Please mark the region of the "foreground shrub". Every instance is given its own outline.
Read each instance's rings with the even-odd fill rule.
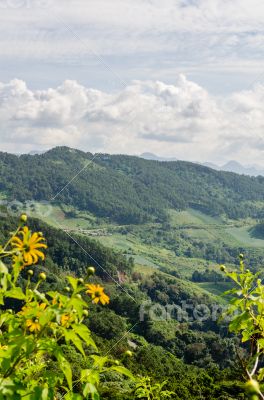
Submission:
[[[41,290],[42,284],[46,279],[44,271],[38,275],[37,281],[33,283],[34,265],[45,258],[43,251],[48,247],[41,233],[31,232],[25,224],[27,218],[23,214],[18,228],[5,245],[0,247],[0,399],[13,400],[58,400],[62,398],[66,400],[99,399],[98,387],[100,382],[100,376],[111,371],[133,378],[132,374],[116,360],[111,359],[107,356],[100,356],[87,326],[82,322],[89,317],[89,306],[91,302],[104,305],[109,303],[110,299],[100,285],[89,283],[89,277],[95,272],[92,267],[88,268],[86,277],[79,279],[70,276],[66,277],[68,282],[63,292],[49,291],[45,293]],[[67,351],[73,346],[82,359],[82,364],[86,368],[80,368],[78,379],[73,379],[76,374],[68,360]],[[26,275],[26,282],[22,277]]]
[[[248,351],[242,353],[238,349],[238,357],[245,380],[245,389],[249,399],[254,400],[264,399],[263,389],[261,387],[264,377],[263,359],[264,353],[264,286],[260,277],[260,272],[253,274],[250,270],[246,268],[243,254],[240,254],[240,272],[228,271],[224,265],[220,266],[223,273],[235,283],[236,287],[225,293],[232,296],[228,310],[224,317],[228,317],[229,327],[230,332],[240,336],[242,343],[246,345]]]

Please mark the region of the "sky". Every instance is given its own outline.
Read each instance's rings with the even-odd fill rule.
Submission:
[[[257,164],[264,168],[264,0],[18,0],[0,0],[0,150],[18,153],[36,150],[45,150],[58,145],[65,145],[93,152],[101,152],[135,154],[150,152],[163,156],[202,162],[208,161],[223,164],[232,159],[248,165]]]

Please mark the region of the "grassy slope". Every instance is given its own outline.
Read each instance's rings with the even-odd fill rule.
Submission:
[[[189,279],[195,270],[202,271],[208,268],[218,271],[219,269],[215,262],[209,262],[202,259],[181,257],[177,257],[174,252],[165,248],[163,243],[143,243],[140,236],[147,236],[150,229],[154,231],[160,228],[160,224],[144,224],[134,230],[132,225],[129,232],[124,233],[119,232],[122,226],[116,224],[112,224],[104,220],[99,220],[89,213],[79,212],[68,206],[61,206],[57,204],[51,207],[49,205],[40,207],[32,216],[40,217],[39,210],[40,210],[46,222],[56,227],[93,236],[103,244],[121,250],[134,258],[136,266],[136,270],[144,274],[150,274],[156,269],[164,267],[173,271],[177,271],[183,279]],[[250,219],[246,220],[235,221],[212,217],[195,210],[189,209],[190,210],[179,212],[174,210],[170,210],[170,228],[175,231],[180,230],[185,233],[186,237],[198,239],[206,243],[214,242],[218,240],[224,241],[226,244],[234,246],[245,246],[252,249],[264,249],[264,240],[253,238],[250,234],[250,230],[256,221]],[[202,283],[196,285],[204,290],[216,295],[227,289],[226,284]],[[69,212],[75,212],[75,214],[69,214]]]

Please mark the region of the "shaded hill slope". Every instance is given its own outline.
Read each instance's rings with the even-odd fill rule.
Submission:
[[[264,177],[255,177],[243,176],[228,172],[218,171],[196,164],[182,161],[163,162],[153,161],[131,156],[99,154],[93,159],[93,154],[63,147],[58,147],[43,154],[17,156],[5,153],[0,153],[0,190],[8,199],[23,201],[29,200],[50,201],[55,197],[56,201],[64,202],[80,209],[87,210],[99,217],[105,217],[118,222],[127,224],[134,223],[140,223],[150,220],[166,221],[166,209],[171,208],[180,210],[190,207],[195,208],[212,215],[226,214],[229,218],[242,218],[247,217],[262,218],[264,214]],[[78,174],[77,178],[71,179]]]

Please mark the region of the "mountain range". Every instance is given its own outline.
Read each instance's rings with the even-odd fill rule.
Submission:
[[[243,175],[256,176],[264,176],[264,168],[258,165],[253,165],[245,166],[234,160],[231,160],[226,163],[225,164],[220,166],[216,164],[210,162],[200,163],[203,165],[216,170],[219,171],[225,171],[232,172]],[[172,157],[162,157],[155,155],[156,154],[145,152],[147,153],[143,153],[139,156],[141,157],[148,160],[165,161],[177,161],[177,159]]]
[[[183,210],[191,207],[211,215],[225,215],[231,218],[242,218],[246,217],[263,218],[264,208],[260,203],[264,197],[264,177],[250,177],[229,172],[219,171],[194,163],[183,161],[160,162],[127,155],[92,154],[66,147],[58,147],[41,154],[16,156],[8,153],[0,153],[0,191],[5,198],[21,201],[33,200],[42,201],[58,201],[92,213],[98,217],[107,218],[123,224],[135,224],[150,221],[165,221],[167,210],[172,209]]]

